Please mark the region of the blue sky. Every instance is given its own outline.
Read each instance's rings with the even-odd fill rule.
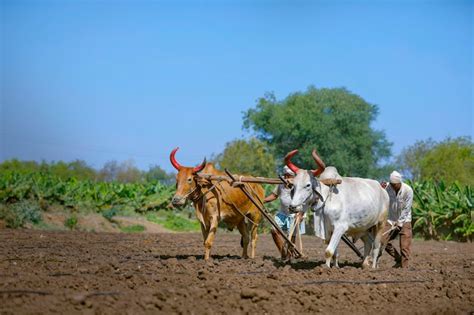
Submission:
[[[305,90],[310,84],[319,87],[344,87],[379,106],[380,113],[374,127],[385,131],[395,154],[416,141],[431,137],[435,140],[473,134],[473,69],[474,1],[310,1],[168,1],[5,1],[1,1],[1,47],[0,159],[66,160],[83,159],[99,169],[105,161],[133,159],[139,167],[146,169],[152,163],[171,171],[168,156],[171,149],[180,145],[178,157],[182,164],[195,165],[205,156],[221,152],[226,142],[249,135],[242,128],[242,112],[256,105],[257,98],[272,90],[280,100],[292,92]]]

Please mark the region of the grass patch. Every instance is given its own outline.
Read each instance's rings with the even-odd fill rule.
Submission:
[[[179,215],[172,213],[168,213],[164,215],[158,212],[158,213],[153,212],[147,214],[146,217],[147,220],[154,223],[159,224],[168,229],[174,231],[184,232],[193,231],[200,231],[200,223],[193,220],[190,220]]]
[[[47,231],[62,231],[66,230],[64,227],[52,225],[48,224],[43,221],[39,221],[41,222],[36,223],[33,225],[35,229]]]
[[[74,214],[73,214],[65,220],[64,225],[68,228],[72,230],[75,229],[78,223],[78,219],[76,215]]]
[[[145,227],[142,225],[130,225],[132,226],[128,226],[120,227],[121,231],[127,233],[140,233],[145,231]]]

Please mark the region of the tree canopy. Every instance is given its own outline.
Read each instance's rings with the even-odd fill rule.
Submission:
[[[256,176],[275,177],[276,165],[274,158],[265,143],[254,138],[247,140],[240,139],[229,142],[222,153],[216,156],[215,161],[219,168],[223,169],[226,168],[233,172],[243,174],[248,174]]]
[[[316,166],[311,156],[312,149],[316,149],[327,165],[332,165],[337,167],[341,175],[356,176],[369,176],[376,173],[378,164],[381,160],[390,156],[391,143],[387,141],[383,131],[375,130],[371,127],[371,123],[376,119],[378,112],[377,106],[367,102],[359,96],[343,88],[328,89],[324,88],[320,89],[310,86],[306,92],[293,93],[281,101],[277,100],[274,94],[270,93],[259,99],[255,108],[250,109],[244,113],[244,128],[255,131],[257,137],[271,146],[280,162],[290,150],[299,149],[299,154],[293,159],[301,168],[315,168]]]
[[[438,181],[442,180],[447,183],[451,183],[457,181],[463,184],[474,185],[474,145],[470,137],[459,137],[457,138],[449,138],[440,142],[436,142],[431,139],[416,142],[415,144],[404,149],[398,158],[398,161],[401,165],[403,171],[414,180],[434,179]]]

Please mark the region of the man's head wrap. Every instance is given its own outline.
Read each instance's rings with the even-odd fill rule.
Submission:
[[[402,176],[399,172],[395,171],[393,171],[390,175],[390,183],[396,184],[398,183],[402,183]]]

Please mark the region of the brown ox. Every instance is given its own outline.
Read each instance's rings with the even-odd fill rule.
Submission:
[[[183,206],[188,199],[192,201],[195,209],[197,218],[199,219],[203,236],[205,249],[205,260],[209,259],[211,249],[217,229],[219,221],[223,220],[231,231],[236,226],[242,236],[241,243],[243,249],[242,258],[248,258],[247,249],[249,242],[249,229],[251,237],[251,258],[255,258],[255,253],[257,238],[257,231],[258,225],[261,220],[261,215],[259,211],[239,188],[233,188],[227,181],[217,182],[210,182],[201,178],[196,176],[199,172],[212,175],[227,176],[224,172],[217,170],[212,163],[206,163],[205,159],[198,167],[186,167],[182,166],[176,161],[175,156],[178,147],[171,152],[170,157],[171,164],[176,168],[178,172],[176,176],[176,192],[172,199],[173,206]],[[263,186],[256,184],[248,184],[255,193],[257,197],[263,200],[264,194]],[[246,217],[249,222],[249,228],[246,223]]]

